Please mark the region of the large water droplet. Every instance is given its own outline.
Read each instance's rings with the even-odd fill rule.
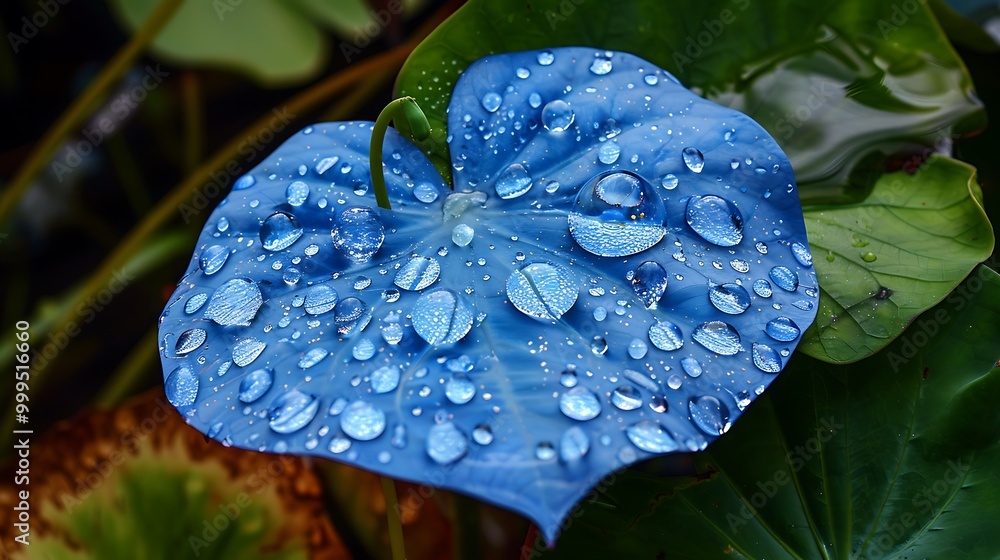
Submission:
[[[198,311],[208,299],[208,294],[203,292],[204,293],[199,293],[192,296],[186,301],[184,308],[185,313],[192,314]]]
[[[682,158],[686,166],[694,173],[701,173],[704,167],[705,163],[704,157],[701,151],[696,148],[688,146],[682,150]]]
[[[561,395],[559,405],[562,412],[568,417],[575,420],[583,421],[590,420],[597,417],[601,411],[601,405],[596,395],[591,391],[582,387],[573,387]]]
[[[640,339],[636,338],[630,342],[627,350],[630,357],[637,360],[642,359],[648,353],[648,345]]]
[[[376,347],[372,341],[368,339],[362,339],[356,344],[352,350],[352,356],[359,361],[365,361],[371,358],[376,353]]]
[[[426,447],[427,454],[438,464],[445,465],[455,462],[465,456],[468,450],[468,442],[466,436],[451,422],[446,422],[434,425],[428,432]]]
[[[345,434],[356,440],[363,441],[368,441],[376,438],[382,434],[386,425],[385,413],[380,409],[364,401],[357,400],[351,403],[345,408],[340,417],[341,428]]]
[[[184,407],[192,405],[196,400],[199,388],[199,378],[190,368],[182,366],[173,370],[167,377],[165,381],[165,392],[169,402],[176,407]]]
[[[574,305],[578,297],[579,289],[574,283],[572,275],[563,267],[547,263],[533,263],[513,272],[506,283],[507,295],[513,305],[521,312],[532,317],[544,319],[558,319]]]
[[[763,371],[769,373],[778,373],[781,369],[781,360],[777,351],[764,344],[758,343],[752,344],[752,352],[754,364]]]
[[[219,271],[227,261],[230,253],[226,248],[218,245],[214,245],[207,248],[203,251],[199,260],[199,264],[201,269],[205,275],[211,275]]]
[[[301,181],[293,181],[286,189],[286,198],[289,205],[294,206],[300,206],[305,203],[310,193],[310,187],[305,183]]]
[[[181,355],[189,353],[201,346],[207,340],[207,332],[202,329],[196,328],[185,331],[179,335],[175,344],[175,350],[176,354]]]
[[[537,58],[538,65],[546,66],[551,65],[554,61],[554,54],[550,51],[542,51],[538,53]]]
[[[664,268],[658,263],[654,261],[646,261],[636,268],[632,277],[631,282],[632,287],[637,296],[645,304],[648,309],[653,309],[664,294],[668,284],[667,274]]]
[[[273,381],[273,370],[265,368],[253,371],[245,376],[242,380],[240,384],[238,397],[241,402],[248,403],[254,402],[264,395],[272,385]]]
[[[469,245],[473,239],[475,234],[474,229],[465,224],[457,224],[452,231],[452,240],[457,246],[462,247]]]
[[[513,163],[500,172],[495,183],[495,189],[498,195],[503,199],[510,199],[518,197],[526,193],[531,187],[533,182],[525,167],[519,163]]]
[[[248,174],[242,176],[236,180],[233,186],[233,190],[242,190],[247,189],[253,186],[256,182],[256,181],[253,175]]]
[[[590,445],[590,440],[584,431],[578,426],[573,426],[565,431],[560,440],[559,450],[560,458],[564,463],[570,463],[579,460],[589,451]]]
[[[360,263],[367,262],[380,248],[384,240],[384,231],[383,226],[375,210],[367,207],[352,207],[343,211],[337,218],[337,228],[331,231],[334,246],[354,261]]]
[[[304,310],[311,315],[319,315],[328,312],[334,308],[338,301],[338,294],[335,289],[325,284],[318,284],[307,289],[304,298]]]
[[[318,410],[319,402],[315,396],[304,393],[293,388],[272,401],[269,412],[269,425],[276,433],[288,434],[299,430],[306,426],[315,416]]]
[[[711,351],[721,355],[735,355],[742,349],[740,336],[734,327],[722,321],[710,321],[696,327],[692,334],[692,338],[706,348]]]
[[[494,438],[492,430],[490,426],[486,424],[479,424],[473,431],[472,437],[477,444],[482,445],[487,445],[492,442]]]
[[[648,335],[653,345],[662,350],[667,351],[674,351],[682,347],[684,343],[683,334],[680,328],[672,322],[667,320],[663,320],[654,325],[649,328]]]
[[[741,314],[747,310],[751,304],[750,297],[747,291],[742,286],[732,283],[728,283],[714,286],[709,290],[709,297],[711,302],[718,310],[728,314],[735,315]]]
[[[230,280],[215,290],[211,297],[205,312],[205,318],[215,321],[218,325],[227,326],[234,325],[249,326],[263,303],[262,295],[256,283],[248,279],[237,279]]]
[[[743,218],[739,210],[722,198],[712,195],[692,196],[688,201],[686,208],[686,221],[693,230],[708,242],[725,247],[736,246],[743,238]]]
[[[349,297],[340,301],[335,308],[335,314],[334,319],[337,324],[337,331],[341,334],[348,334],[358,323],[367,308],[366,304],[358,298]]]
[[[665,225],[666,216],[663,203],[655,188],[639,175],[625,171],[600,173],[584,185],[577,196],[568,218],[569,230],[575,241],[584,249],[596,255],[612,257],[633,255],[653,247],[662,239],[666,232]]]
[[[400,371],[398,366],[384,366],[371,373],[370,381],[373,392],[377,394],[385,393],[393,391],[398,387],[400,379]]]
[[[591,72],[596,75],[606,75],[612,70],[613,66],[611,59],[597,56],[590,67]]]
[[[681,359],[681,365],[686,374],[693,378],[696,378],[702,375],[703,369],[700,363],[695,358],[688,356]]]
[[[448,290],[439,290],[431,293],[423,294],[414,305],[412,312],[412,325],[419,336],[431,345],[448,344],[453,344],[465,336],[471,329],[473,318],[473,311],[459,296]]]
[[[629,440],[639,449],[652,453],[668,453],[679,449],[679,446],[673,438],[656,422],[647,420],[642,420],[630,426],[626,429],[626,434]]]
[[[413,190],[414,197],[421,202],[426,203],[430,203],[436,200],[439,196],[436,188],[428,183],[424,182],[416,185]]]
[[[568,104],[564,101],[556,99],[546,104],[542,110],[542,122],[544,127],[551,132],[560,132],[564,131],[570,127],[574,121],[575,117],[575,113]]]
[[[494,92],[488,92],[483,97],[481,101],[482,106],[490,113],[496,112],[502,103],[502,97],[498,94]]]
[[[420,256],[414,256],[404,265],[399,270],[394,279],[394,284],[403,289],[413,291],[419,291],[428,287],[438,279],[441,270],[440,266],[436,260],[432,258]]]
[[[257,339],[252,337],[248,337],[239,341],[234,347],[232,351],[233,360],[237,366],[243,367],[251,363],[262,353],[266,346],[266,343]]]
[[[689,399],[689,412],[692,420],[698,428],[707,434],[713,436],[717,436],[721,435],[727,431],[729,427],[729,412],[726,406],[713,396],[707,395],[696,398]]]
[[[775,266],[770,270],[769,275],[772,281],[780,288],[786,291],[792,292],[798,288],[799,280],[797,273],[784,266]]]
[[[642,406],[642,397],[640,391],[632,385],[620,385],[613,390],[611,394],[611,402],[620,410],[628,411],[637,409]]]
[[[768,298],[772,296],[772,288],[770,284],[767,280],[763,279],[759,279],[753,282],[753,289],[756,294],[761,297]]]
[[[295,217],[290,214],[282,212],[275,212],[266,219],[262,225],[259,232],[259,236],[263,246],[266,250],[273,251],[280,251],[285,249],[294,243],[304,233]]]
[[[608,165],[615,163],[619,158],[621,150],[617,143],[610,141],[602,143],[598,150],[598,158],[601,163]]]
[[[445,385],[445,394],[449,401],[455,404],[464,404],[470,401],[475,396],[476,388],[474,383],[464,376],[454,376]]]
[[[803,244],[795,241],[791,246],[792,253],[796,259],[802,266],[807,267],[812,266],[812,256],[808,248]]]
[[[765,327],[765,332],[772,338],[778,341],[785,342],[789,342],[794,340],[799,336],[800,330],[793,320],[787,317],[781,316],[768,322]]]

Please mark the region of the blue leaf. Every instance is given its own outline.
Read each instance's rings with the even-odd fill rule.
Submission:
[[[772,382],[816,314],[817,288],[792,170],[785,156],[762,128],[740,113],[698,98],[667,73],[632,55],[579,48],[495,55],[471,65],[452,93],[449,128],[456,190],[451,192],[421,152],[390,129],[384,163],[393,211],[378,209],[368,185],[370,123],[320,123],[297,134],[236,185],[210,218],[188,270],[161,317],[161,351],[168,397],[194,427],[230,445],[270,452],[320,455],[390,476],[460,491],[524,513],[552,542],[568,512],[602,477],[632,462],[665,453],[698,451],[728,430],[744,408]]]

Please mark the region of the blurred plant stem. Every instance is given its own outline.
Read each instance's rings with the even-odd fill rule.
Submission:
[[[386,506],[386,513],[388,521],[389,536],[392,555],[392,560],[406,560],[404,544],[402,524],[400,517],[400,511],[394,481],[390,478],[381,475],[381,483]]]
[[[113,167],[117,175],[123,191],[135,216],[140,217],[147,211],[151,205],[148,192],[144,187],[144,182],[127,140],[123,134],[110,135],[107,141],[107,149]]]
[[[135,393],[137,388],[141,388],[143,376],[149,369],[158,356],[157,350],[158,344],[158,332],[157,325],[153,325],[143,336],[133,348],[112,375],[110,380],[105,383],[93,401],[94,406],[105,408],[109,408],[119,405],[127,397]]]
[[[204,105],[197,73],[190,71],[185,71],[181,76],[184,129],[184,148],[183,159],[185,173],[190,173],[194,171],[201,160],[203,151],[203,140],[206,131],[205,126]]]
[[[99,74],[65,111],[38,142],[24,164],[6,186],[0,198],[0,224],[5,224],[21,198],[65,139],[79,129],[97,106],[108,94],[110,89],[117,84],[172,17],[184,0],[163,0],[146,21],[135,33],[129,41],[109,62]]]

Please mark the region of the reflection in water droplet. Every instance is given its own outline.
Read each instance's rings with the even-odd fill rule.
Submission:
[[[165,381],[165,392],[169,402],[176,407],[184,407],[192,405],[196,400],[199,388],[199,378],[190,368],[182,366],[173,370],[167,377]]]
[[[759,296],[764,298],[768,298],[772,296],[772,288],[770,284],[767,280],[763,279],[759,279],[753,282],[753,289],[755,293]]]
[[[767,345],[758,343],[752,344],[752,352],[754,364],[763,371],[769,373],[778,373],[781,369],[781,360],[779,354]]]
[[[472,400],[476,393],[476,388],[474,383],[464,376],[453,376],[445,385],[445,394],[449,401],[455,404],[465,404]]]
[[[341,428],[345,434],[356,440],[363,441],[368,441],[376,438],[382,434],[386,425],[385,412],[367,402],[358,400],[351,403],[345,408],[340,417]]]
[[[269,410],[269,427],[277,433],[286,434],[300,430],[313,420],[318,410],[319,400],[314,396],[292,389],[273,400]]]
[[[701,173],[704,167],[705,163],[704,157],[701,151],[696,148],[688,146],[682,150],[682,158],[686,166],[694,173]]]
[[[310,187],[305,183],[301,181],[293,181],[286,189],[286,198],[289,205],[294,206],[300,206],[305,203],[310,192]]]
[[[282,212],[275,212],[265,220],[260,229],[259,234],[260,239],[264,248],[270,251],[281,251],[293,244],[296,240],[300,238],[303,232],[297,220],[292,215]]]
[[[542,109],[542,121],[544,128],[552,132],[562,132],[569,128],[575,120],[575,114],[569,105],[564,101],[558,99],[550,102]]]
[[[533,263],[514,271],[510,276],[506,284],[507,295],[512,304],[520,311],[529,316],[542,319],[558,319],[574,305],[579,293],[579,288],[574,283],[572,275],[563,267],[547,263]]]
[[[500,95],[494,92],[489,92],[484,95],[481,101],[483,107],[490,113],[496,112],[502,103],[502,99]]]
[[[692,229],[708,242],[724,247],[736,246],[743,238],[743,218],[740,212],[726,200],[714,195],[703,196],[692,196],[688,201],[686,208],[686,221]]]
[[[647,420],[642,420],[630,426],[626,429],[626,434],[629,440],[639,449],[652,453],[668,453],[679,449],[679,446],[673,438],[656,422]]]
[[[799,280],[797,273],[784,266],[775,266],[770,270],[769,275],[772,281],[780,288],[786,291],[794,291],[798,288]]]
[[[632,287],[639,299],[643,301],[645,305],[648,309],[653,309],[664,294],[668,284],[668,279],[665,269],[658,263],[654,261],[646,261],[636,268],[631,281]]]
[[[253,337],[249,337],[241,340],[235,345],[232,351],[232,358],[236,365],[243,367],[252,363],[262,353],[267,344]]]
[[[765,332],[773,339],[783,342],[788,342],[792,341],[799,336],[800,330],[793,320],[787,317],[782,316],[774,319],[767,323],[765,327]]]
[[[189,353],[201,346],[207,340],[207,332],[202,329],[195,328],[186,331],[179,335],[175,344],[175,350],[176,354],[181,355]]]
[[[394,284],[403,289],[411,291],[419,291],[426,288],[435,282],[438,278],[441,270],[440,266],[436,260],[432,258],[419,256],[414,256],[404,265],[399,270],[394,279]]]
[[[591,391],[582,387],[574,387],[563,393],[560,399],[560,410],[568,417],[575,420],[582,421],[590,420],[597,417],[601,411],[601,405],[596,395]]]
[[[412,325],[417,334],[428,343],[434,345],[455,343],[465,336],[471,329],[473,318],[473,310],[456,294],[448,290],[439,290],[431,293],[423,294],[414,305],[412,312]]]
[[[260,290],[256,283],[248,279],[237,279],[230,280],[215,290],[208,304],[204,316],[222,326],[238,325],[249,326],[263,302]]]
[[[226,262],[229,256],[229,251],[224,247],[218,245],[214,245],[207,248],[203,251],[199,260],[199,264],[201,269],[205,275],[211,275],[219,271]]]
[[[573,426],[566,430],[560,440],[559,451],[560,459],[565,463],[570,463],[579,460],[589,451],[590,445],[590,440],[584,431],[578,426]]]
[[[689,412],[692,420],[697,427],[707,434],[713,436],[717,436],[721,435],[727,431],[729,427],[729,412],[726,406],[713,396],[707,395],[696,398],[689,399]]]
[[[495,183],[495,189],[498,195],[503,199],[510,199],[518,197],[529,191],[533,183],[532,180],[525,167],[519,163],[513,163],[500,172]]]
[[[652,344],[661,350],[668,351],[674,351],[682,347],[684,343],[683,334],[679,326],[668,320],[663,320],[654,325],[649,328],[648,335]]]
[[[732,283],[728,283],[714,286],[709,291],[709,297],[711,302],[715,308],[727,314],[736,315],[743,313],[748,309],[751,303],[749,294],[742,286]]]
[[[625,171],[599,173],[583,186],[577,196],[568,219],[570,233],[578,244],[587,251],[600,256],[627,256],[647,250],[657,244],[664,236],[666,215],[663,203],[655,188],[639,175]]]
[[[432,426],[428,432],[426,444],[426,452],[437,464],[446,465],[454,462],[465,456],[468,450],[468,442],[466,436],[451,421]]]
[[[710,321],[697,326],[692,334],[692,338],[706,348],[711,351],[721,355],[734,355],[741,351],[740,336],[734,327],[722,321]]]
[[[611,394],[611,402],[620,410],[628,411],[637,409],[642,406],[642,399],[640,391],[632,385],[620,385],[613,390]]]
[[[251,403],[257,400],[265,394],[272,385],[273,381],[273,370],[267,368],[255,370],[248,374],[241,380],[238,397],[241,402],[247,403]]]

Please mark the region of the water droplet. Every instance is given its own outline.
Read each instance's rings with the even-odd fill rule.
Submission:
[[[686,221],[693,230],[708,242],[725,247],[736,246],[743,238],[743,218],[740,212],[726,200],[714,195],[692,196],[688,201],[686,208]]]
[[[190,297],[186,302],[184,307],[185,313],[192,314],[198,311],[208,299],[208,293],[199,293]]]
[[[310,193],[310,187],[305,183],[301,181],[293,181],[286,189],[286,198],[289,205],[297,207],[305,203]]]
[[[315,169],[316,173],[321,175],[327,171],[338,161],[340,157],[334,156],[321,159],[316,165],[314,169]]]
[[[598,158],[601,163],[609,165],[614,163],[618,160],[621,151],[616,142],[607,141],[600,146],[598,150]]]
[[[507,167],[499,174],[495,184],[495,189],[498,195],[503,199],[510,199],[518,197],[529,191],[533,183],[532,180],[525,167],[519,163],[513,163]]]
[[[543,51],[537,54],[537,61],[539,65],[546,66],[551,65],[554,61],[554,54],[550,51]]]
[[[800,330],[793,320],[788,317],[780,316],[768,322],[765,327],[765,333],[775,340],[783,342],[789,342],[794,340],[800,335]]]
[[[739,334],[733,326],[721,321],[710,321],[696,327],[692,334],[692,338],[706,348],[711,351],[721,355],[734,355],[742,350]]]
[[[640,339],[636,338],[630,342],[628,349],[628,353],[631,358],[638,360],[644,358],[648,350],[647,344]]]
[[[437,189],[432,185],[426,182],[419,184],[414,187],[413,192],[414,196],[421,202],[426,203],[434,202],[438,197]]]
[[[663,203],[655,188],[641,177],[631,172],[619,171],[598,174],[581,188],[568,219],[569,229],[575,241],[584,249],[596,255],[610,257],[632,255],[648,249],[657,244],[663,237],[666,231],[664,224],[666,217]]]
[[[367,207],[352,207],[342,211],[337,220],[337,228],[331,231],[334,246],[354,261],[360,263],[367,262],[380,248],[384,240],[384,229],[375,210]]]
[[[866,252],[861,255],[862,260],[869,263],[873,262],[877,260],[877,256],[872,252]]]
[[[248,374],[241,380],[238,397],[241,402],[246,403],[250,403],[254,402],[264,395],[269,390],[272,385],[274,376],[273,370],[265,368],[256,370]]]
[[[672,190],[678,186],[679,182],[678,178],[673,174],[667,173],[661,180],[661,185],[668,190]]]
[[[338,301],[338,294],[335,289],[326,284],[318,284],[308,288],[304,295],[304,310],[311,315],[319,315],[328,312],[334,308]]]
[[[693,378],[697,378],[703,373],[703,369],[700,363],[695,358],[688,356],[690,357],[684,357],[681,361],[681,366],[687,375]]]
[[[717,436],[721,435],[727,431],[729,427],[729,413],[727,407],[714,397],[710,395],[689,399],[689,412],[692,420],[698,428],[707,434],[713,436]]]
[[[256,283],[248,279],[237,279],[230,280],[215,290],[211,297],[205,312],[205,318],[215,321],[218,325],[227,326],[236,325],[249,326],[263,303],[261,292]]]
[[[544,128],[552,132],[563,132],[571,126],[575,119],[575,114],[571,107],[565,101],[557,99],[546,104],[542,110],[542,121]]]
[[[369,187],[366,183],[356,183],[353,191],[355,195],[361,197],[368,193]]]
[[[386,417],[383,411],[367,402],[359,400],[351,403],[345,408],[340,417],[341,428],[345,434],[358,441],[368,441],[376,438],[382,434],[386,426]]]
[[[323,348],[315,347],[308,350],[298,362],[298,368],[307,369],[315,365],[325,358],[329,353],[329,351]]]
[[[542,319],[558,319],[574,305],[578,297],[579,289],[574,283],[572,275],[563,267],[546,263],[533,263],[514,271],[507,280],[506,287],[507,296],[513,305],[520,311],[529,316]]]
[[[300,430],[313,420],[318,410],[319,400],[314,396],[293,389],[272,400],[269,412],[269,425],[276,433],[287,434]]]
[[[259,236],[263,246],[267,250],[274,252],[284,250],[301,237],[303,231],[298,222],[292,215],[282,212],[275,212],[266,219],[262,225],[259,232]]]
[[[559,404],[560,410],[569,418],[580,421],[586,421],[597,417],[601,411],[601,405],[596,395],[591,391],[582,387],[573,387],[561,395]],[[573,377],[575,381],[575,375]]]
[[[647,420],[642,420],[630,426],[626,430],[626,434],[628,438],[635,446],[641,450],[653,453],[668,453],[679,449],[679,446],[673,438],[656,422]]]
[[[804,267],[808,267],[812,266],[812,256],[808,248],[800,242],[795,242],[791,244],[792,252],[797,261]]]
[[[649,85],[656,85],[659,81],[658,77],[654,74],[649,74],[644,77],[644,82]]]
[[[481,103],[484,109],[491,113],[496,112],[502,103],[502,97],[498,94],[494,92],[488,92],[482,97]]]
[[[579,460],[589,451],[590,445],[590,440],[584,431],[579,426],[573,426],[565,431],[560,440],[559,452],[561,460],[565,463],[570,463]]]
[[[232,357],[235,364],[241,367],[247,366],[255,360],[262,353],[266,346],[266,343],[257,339],[252,337],[248,337],[239,341],[234,347],[232,351]]]
[[[395,448],[402,449],[406,447],[408,438],[407,437],[407,430],[405,425],[401,424],[396,424],[393,429],[393,434],[389,443]]]
[[[594,336],[591,342],[591,348],[592,352],[596,355],[602,355],[606,353],[608,349],[608,345],[606,339],[600,336]]]
[[[460,247],[464,247],[469,245],[473,239],[475,234],[474,229],[465,224],[459,224],[453,228],[451,237],[453,242]]]
[[[604,320],[607,316],[607,311],[605,307],[599,306],[594,309],[593,315],[595,320],[600,322]]]
[[[201,346],[207,340],[207,332],[202,329],[196,328],[185,331],[179,335],[175,344],[175,350],[176,354],[181,355],[189,353]]]
[[[561,373],[560,382],[564,387],[570,388],[574,387],[578,384],[578,380],[575,371],[571,369],[567,369]]]
[[[256,182],[254,176],[248,174],[242,176],[236,180],[233,186],[233,190],[242,190],[247,189],[253,186]]]
[[[301,273],[299,269],[292,267],[286,269],[282,276],[283,281],[290,286],[297,284],[301,278]]]
[[[376,350],[374,343],[368,339],[361,339],[358,343],[352,350],[352,355],[356,360],[363,361],[370,359],[375,354]]]
[[[695,173],[701,173],[704,167],[705,163],[704,157],[701,151],[696,148],[688,146],[682,150],[682,158],[688,169]]]
[[[709,291],[709,297],[711,302],[715,308],[727,314],[736,315],[743,313],[748,309],[751,303],[749,293],[741,286],[733,282],[714,286]]]
[[[383,338],[389,345],[396,345],[402,340],[403,334],[402,328],[396,321],[382,326],[381,330]]]
[[[420,291],[428,287],[438,279],[441,270],[440,266],[436,260],[432,258],[419,256],[414,256],[404,265],[399,270],[394,279],[394,284],[400,288],[411,291]]]
[[[680,328],[672,322],[667,320],[663,320],[654,325],[649,328],[648,335],[653,345],[662,350],[667,351],[674,351],[682,347],[684,343],[683,334]]]
[[[529,95],[529,105],[533,108],[537,108],[541,106],[542,100],[539,94],[534,92]]]
[[[636,268],[632,277],[631,282],[632,287],[637,296],[645,305],[649,309],[653,309],[664,294],[668,284],[667,274],[664,268],[658,263],[654,261],[646,261]]]
[[[337,324],[337,331],[341,334],[348,334],[359,321],[367,308],[366,304],[357,298],[349,297],[340,301],[335,308],[335,314],[334,319]]]
[[[182,366],[173,370],[167,377],[165,381],[165,392],[169,402],[176,407],[186,407],[192,405],[196,400],[199,388],[199,378],[190,368]]]
[[[530,75],[530,71],[526,68],[517,68],[516,73],[517,77],[521,79],[525,79],[529,77]]]
[[[426,444],[426,452],[437,464],[446,465],[454,462],[465,456],[468,450],[468,442],[466,436],[451,422],[444,422],[431,427],[428,432]]]
[[[227,261],[230,253],[226,248],[218,245],[214,245],[207,248],[203,251],[199,260],[199,264],[201,269],[205,275],[211,275],[219,271]]]
[[[464,376],[453,376],[445,385],[445,394],[449,401],[455,404],[464,404],[472,400],[476,393],[476,388],[474,383]]]
[[[612,70],[613,66],[611,59],[597,56],[590,67],[591,72],[596,75],[606,75]]]
[[[620,385],[613,390],[611,394],[611,401],[614,406],[623,411],[628,411],[637,409],[642,406],[642,397],[640,391],[631,385]]]
[[[752,286],[755,293],[759,296],[764,298],[768,298],[772,296],[772,288],[770,284],[767,280],[763,279],[759,279],[754,282]]]
[[[473,318],[473,310],[456,294],[448,290],[439,290],[431,293],[423,294],[414,305],[412,312],[412,325],[417,334],[431,345],[452,344],[464,337],[471,329]]]
[[[549,461],[555,458],[556,454],[555,450],[552,444],[548,442],[542,442],[536,446],[535,455],[538,460],[545,461]]]
[[[784,266],[775,266],[770,270],[769,275],[772,281],[780,288],[786,291],[793,292],[798,288],[799,280],[797,273]]]
[[[778,373],[781,369],[781,362],[779,354],[770,347],[764,344],[754,343],[752,346],[752,352],[754,364],[761,370],[768,373]]]
[[[335,436],[330,442],[328,447],[330,452],[335,454],[339,454],[344,452],[348,450],[351,446],[351,441],[348,439],[341,436]]]
[[[387,393],[393,391],[398,387],[400,379],[400,369],[396,366],[384,366],[371,373],[370,382],[373,392],[377,394]]]
[[[744,274],[750,271],[750,266],[748,262],[744,260],[740,259],[734,259],[730,261],[730,266],[736,271]]]

